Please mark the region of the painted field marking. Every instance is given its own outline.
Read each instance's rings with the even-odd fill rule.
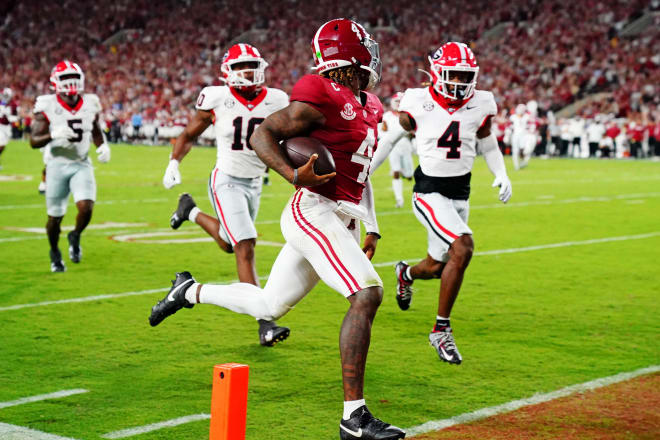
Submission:
[[[127,204],[135,203],[139,204],[146,203],[155,203],[166,202],[170,200],[166,198],[152,198],[150,199],[134,199],[112,200],[106,200],[96,201],[94,205],[100,205]],[[43,203],[34,204],[12,205],[8,205],[0,206],[0,210],[26,209],[45,208],[45,202]],[[70,205],[74,205],[71,202]]]
[[[517,400],[491,407],[483,408],[473,412],[463,414],[447,419],[431,421],[406,429],[407,435],[418,435],[447,428],[455,425],[468,423],[501,414],[513,411],[524,407],[546,402],[574,394],[593,390],[648,374],[655,373],[660,371],[660,365],[655,365],[629,372],[626,372],[566,387],[552,392],[541,394],[536,394],[531,397]]]
[[[169,231],[162,231],[116,235],[110,237],[113,241],[153,244],[191,243],[204,242],[214,242],[213,238],[207,235],[199,237],[179,238],[151,239],[157,237],[187,236],[199,234],[199,230],[195,229],[196,230],[179,231],[175,232]],[[283,247],[284,243],[262,240],[257,240],[256,244],[264,246]]]
[[[150,432],[169,427],[174,427],[179,425],[197,421],[210,419],[210,414],[197,414],[195,415],[191,415],[138,427],[137,427],[116,431],[101,435],[101,437],[109,439],[116,439],[129,437]]]
[[[0,438],[8,440],[77,440],[69,437],[63,437],[19,426],[2,423],[0,421]]]
[[[89,392],[88,390],[82,389],[72,389],[70,390],[64,390],[51,393],[38,395],[22,398],[16,400],[4,402],[0,402],[0,409],[44,400],[61,398],[66,397],[73,395],[80,394]]]
[[[572,241],[525,247],[476,252],[474,255],[479,256],[497,255],[563,247],[586,245],[611,242],[641,239],[660,236],[660,231],[657,231],[648,233],[628,236],[608,237],[581,241]],[[72,303],[78,303],[132,296],[136,296],[159,292],[168,291],[170,287],[151,289],[139,291],[110,294],[105,294],[83,297],[24,304],[20,304],[0,307],[0,312],[4,311],[15,310],[59,304]],[[372,265],[375,267],[381,267],[390,266],[395,264],[400,260],[395,261],[376,263]],[[217,284],[231,284],[239,281],[234,279],[234,280],[221,281]],[[267,279],[268,275],[259,277],[260,280]],[[412,261],[417,260],[414,258],[410,258],[406,261]]]
[[[30,175],[0,175],[0,182],[16,182],[31,181],[34,177]]]
[[[105,222],[103,223],[91,224],[86,227],[86,230],[101,230],[117,228],[132,227],[147,227],[149,223],[137,223],[115,222]],[[47,233],[45,227],[17,227],[8,226],[0,228],[2,229],[12,231],[31,233],[43,234]],[[61,226],[62,231],[74,230],[74,225]]]

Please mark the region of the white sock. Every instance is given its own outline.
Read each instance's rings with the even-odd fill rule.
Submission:
[[[436,320],[444,320],[448,321],[451,319],[448,317],[443,317],[439,315],[438,314]]]
[[[354,411],[362,406],[366,405],[365,399],[359,399],[361,400],[345,401],[344,402],[344,409],[343,418],[344,420],[348,420],[353,412]]]
[[[395,200],[402,203],[403,201],[403,184],[402,179],[393,179],[392,182],[392,188],[395,196]]]
[[[191,304],[196,304],[197,302],[196,295],[197,289],[200,283],[193,283],[186,291],[185,296],[186,300]]]
[[[413,279],[411,275],[411,266],[408,266],[406,270],[406,276],[412,283]]]
[[[196,222],[196,218],[199,213],[201,212],[199,208],[197,207],[193,207],[195,208],[192,208],[188,216],[188,220],[194,223]]]
[[[238,313],[250,315],[258,319],[273,320],[265,295],[262,289],[249,283],[236,283],[224,285],[203,284],[199,296],[199,303],[216,305]],[[186,292],[186,299],[189,300],[193,299],[192,304],[196,303],[196,294],[197,284],[193,284]]]

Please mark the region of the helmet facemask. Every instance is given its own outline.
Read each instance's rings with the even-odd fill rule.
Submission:
[[[265,70],[268,65],[266,61],[260,58],[251,58],[247,59],[245,57],[238,59],[224,62],[221,66],[221,71],[223,75],[220,79],[224,81],[229,87],[243,88],[247,88],[259,86],[265,82]],[[249,64],[253,66],[237,69],[232,67],[238,64]]]
[[[436,91],[441,95],[451,100],[462,101],[470,98],[473,94],[476,86],[479,67],[465,66],[443,66],[430,60],[431,64],[431,70],[435,79],[433,86]],[[458,81],[454,80],[458,76]]]
[[[378,43],[367,35],[362,41],[362,43],[371,56],[371,60],[368,66],[360,65],[360,68],[369,72],[369,80],[365,90],[373,89],[379,82],[382,74],[382,64],[380,56]]]

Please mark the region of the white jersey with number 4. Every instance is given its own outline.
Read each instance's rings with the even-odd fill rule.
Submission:
[[[245,178],[254,178],[262,175],[266,167],[249,145],[248,140],[258,125],[264,121],[269,115],[287,106],[289,102],[287,94],[279,89],[263,87],[261,92],[252,100],[248,101],[233,89],[227,86],[208,86],[201,91],[195,107],[200,110],[211,111],[214,115],[214,129],[217,147],[217,160],[216,167],[222,172],[231,176]]]
[[[51,132],[58,127],[67,126],[73,130],[75,137],[67,140],[60,139],[51,141],[47,145],[44,161],[53,159],[61,161],[89,161],[88,155],[94,121],[101,110],[100,100],[96,94],[82,94],[77,104],[72,108],[57,94],[37,96],[34,108],[34,114],[43,113],[49,123]]]
[[[416,127],[417,151],[422,172],[427,176],[444,177],[464,175],[471,171],[476,153],[476,134],[480,127],[484,125],[487,118],[497,115],[497,107],[492,92],[475,90],[474,95],[459,107],[448,106],[448,101],[434,91],[432,87],[410,89],[406,90],[399,107],[400,111],[408,113],[414,121]]]

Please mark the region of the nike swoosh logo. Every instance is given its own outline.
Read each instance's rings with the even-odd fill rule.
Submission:
[[[440,347],[440,349],[446,358],[450,360],[453,360],[453,355],[449,355],[444,349],[445,348]]]
[[[168,296],[168,301],[175,301],[174,295],[182,288],[186,286],[189,282],[193,281],[194,280],[188,280],[175,288],[175,289],[170,292]]]
[[[470,110],[476,108],[476,106],[472,106],[474,107],[466,107],[466,110]]]
[[[362,430],[360,427],[359,429],[356,433],[356,431],[353,431],[347,428],[340,423],[340,428],[351,435],[358,438],[362,437]]]

